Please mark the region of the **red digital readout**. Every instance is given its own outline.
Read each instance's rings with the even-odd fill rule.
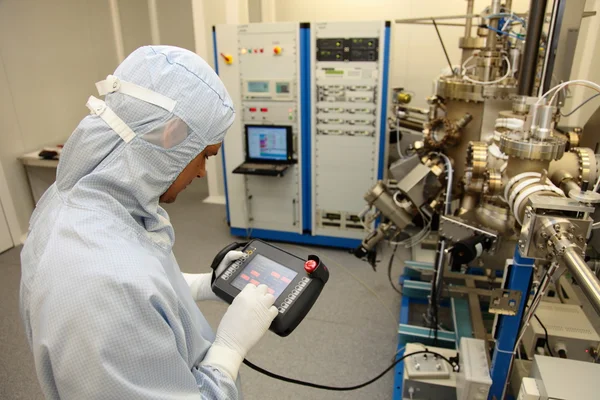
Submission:
[[[251,279],[250,282],[251,283],[256,286],[258,286],[260,283],[257,281],[253,279]]]
[[[273,271],[272,273],[271,271],[271,275],[276,278],[280,278],[282,276],[278,273]]]
[[[285,277],[281,277],[280,279],[284,282],[289,284],[291,281],[291,280]]]
[[[250,277],[249,276],[245,274],[241,274],[241,276],[240,274],[241,278],[247,281],[249,281]]]
[[[254,270],[253,270],[249,273],[252,275],[256,277],[259,277],[260,275],[260,273]]]
[[[274,294],[275,291],[273,289],[269,288],[268,287],[268,291],[270,294]]]

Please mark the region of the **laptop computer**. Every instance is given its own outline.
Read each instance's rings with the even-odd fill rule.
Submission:
[[[282,176],[286,171],[290,165],[295,163],[293,157],[292,134],[292,130],[291,126],[267,125],[245,125],[245,147],[246,157],[245,162],[233,170],[233,173],[240,174],[275,176]]]

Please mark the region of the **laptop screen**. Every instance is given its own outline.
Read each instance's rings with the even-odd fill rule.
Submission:
[[[274,126],[246,126],[248,157],[249,159],[270,161],[284,161],[288,159],[288,131],[286,127]]]

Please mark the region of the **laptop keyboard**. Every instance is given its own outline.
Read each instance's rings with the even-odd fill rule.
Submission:
[[[241,166],[244,168],[254,169],[273,170],[281,169],[283,165],[271,164],[251,163],[245,163]]]

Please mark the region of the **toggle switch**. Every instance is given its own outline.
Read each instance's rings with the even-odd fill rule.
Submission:
[[[220,53],[221,57],[223,58],[225,63],[229,65],[231,65],[233,62],[233,56],[228,54]]]

